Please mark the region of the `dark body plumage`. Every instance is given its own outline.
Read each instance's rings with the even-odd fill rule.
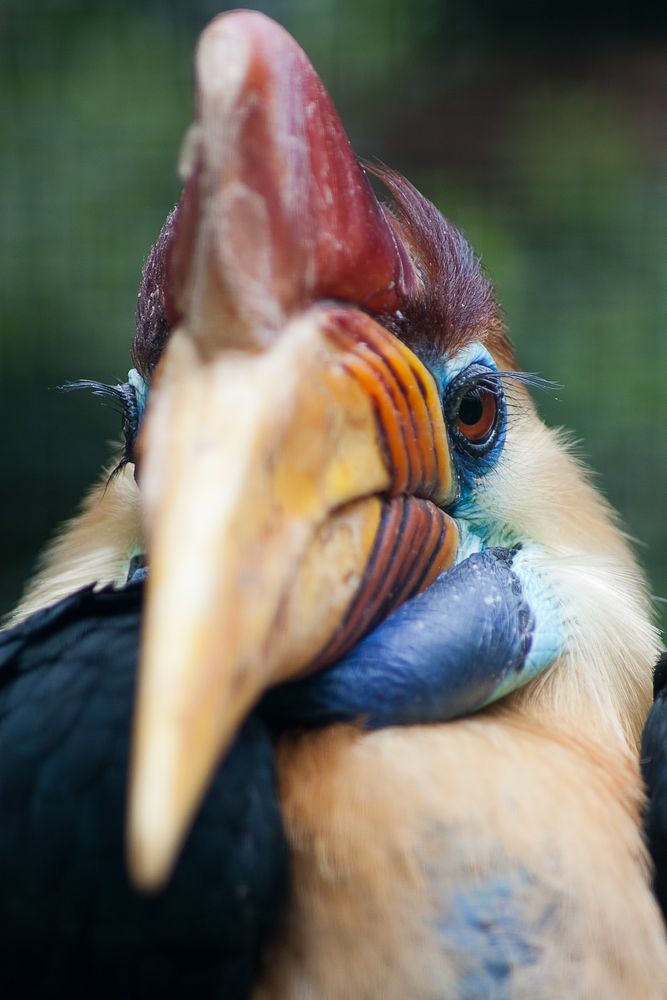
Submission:
[[[654,684],[654,704],[649,714],[642,737],[641,756],[642,770],[649,797],[646,815],[646,834],[649,848],[654,864],[654,889],[664,915],[667,920],[667,653],[663,653],[655,671]]]
[[[276,794],[273,749],[261,721],[251,716],[219,771],[167,891],[151,897],[138,895],[128,883],[124,853],[124,826],[129,740],[134,694],[142,596],[142,585],[134,584],[122,590],[82,591],[0,635],[0,991],[1,997],[223,997],[229,1000],[247,996],[254,976],[261,942],[274,923],[287,886],[287,857]]]

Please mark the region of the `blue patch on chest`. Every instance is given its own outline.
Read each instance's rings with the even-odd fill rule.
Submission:
[[[455,1000],[509,1000],[513,995],[513,976],[520,969],[522,989],[530,978],[530,967],[534,967],[537,981],[543,951],[542,943],[553,930],[557,902],[549,895],[542,895],[534,880],[525,872],[498,873],[476,885],[472,881],[470,888],[447,898],[447,916],[437,922],[438,929],[447,947],[461,957],[461,973]]]

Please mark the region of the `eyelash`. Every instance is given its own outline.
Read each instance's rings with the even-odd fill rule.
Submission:
[[[121,415],[121,430],[123,438],[123,455],[111,474],[110,479],[117,475],[126,464],[134,462],[134,446],[140,420],[140,409],[139,404],[134,386],[128,382],[111,385],[93,380],[82,379],[67,383],[59,388],[66,392],[81,390],[86,390],[107,403]]]

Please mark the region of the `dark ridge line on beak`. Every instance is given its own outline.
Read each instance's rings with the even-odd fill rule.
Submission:
[[[426,412],[427,412],[432,439],[435,440],[435,430],[432,419],[431,410],[428,404],[428,392],[420,371],[414,366],[410,359],[410,367],[423,400]],[[440,462],[440,458],[437,449],[434,449],[435,463],[438,483],[442,482],[443,472]]]
[[[414,413],[405,393],[401,391],[401,378],[394,367],[390,358],[383,355],[374,344],[364,340],[365,347],[379,360],[381,365],[388,370],[391,376],[391,387],[391,398],[400,412],[400,403],[394,402],[402,396],[409,417],[417,452],[419,453],[419,441]],[[420,470],[414,467],[411,450],[406,448],[408,463],[408,481],[406,485],[406,492],[413,493],[420,478]],[[429,412],[429,421],[432,433],[433,430]]]
[[[380,520],[366,569],[346,612],[334,635],[313,661],[309,673],[330,665],[345,655],[407,601],[421,591],[432,572],[434,563],[443,547],[448,528],[447,522],[440,516],[438,506],[431,500],[403,496],[383,501]],[[406,579],[400,579],[406,560],[414,556]],[[391,569],[383,575],[383,568],[387,564]],[[357,603],[362,596],[363,603]]]
[[[425,499],[432,499],[433,491],[440,485],[443,473],[437,449],[432,449],[432,469],[427,471],[422,460],[424,454],[417,431],[416,416],[401,378],[391,360],[370,337],[359,336],[353,331],[354,342],[375,359],[375,363],[368,361],[360,351],[356,360],[365,364],[385,389],[397,415],[397,428],[404,446],[403,450],[406,454],[407,476],[404,484],[395,480],[391,488],[391,494],[395,496],[405,493]],[[404,361],[414,380],[424,405],[432,440],[435,441],[435,430],[428,398],[428,390],[418,370],[407,356]],[[389,435],[374,396],[372,396],[373,412],[380,429],[385,460],[389,452],[388,470],[391,474],[394,464]],[[346,334],[332,325],[327,328],[327,336],[344,351],[349,351],[349,344]],[[402,427],[403,419],[401,399],[410,422],[415,456],[407,445],[405,432]],[[349,374],[365,389],[353,367],[349,367],[343,358],[342,363]],[[399,341],[405,350],[412,351],[403,342]],[[392,332],[383,327],[393,337]]]
[[[371,396],[371,403],[375,420],[375,424],[378,435],[379,443],[383,456],[387,470],[391,473],[392,463],[392,457],[390,449],[388,435],[384,425],[378,403],[375,397]],[[346,371],[351,378],[365,391],[363,384],[358,375],[353,369],[343,362]]]
[[[400,572],[403,567],[401,561],[394,565],[393,573],[388,573],[384,581],[389,580],[389,585],[365,634],[374,631],[391,612],[401,606],[406,600],[415,595],[440,551],[440,545],[433,547],[434,536],[433,527],[436,517],[440,525],[437,537],[439,543],[443,541],[447,529],[446,522],[436,513],[439,509],[433,501],[413,496],[401,498],[402,507],[401,520],[391,555],[393,563],[396,551],[405,553],[416,550],[416,556],[406,579],[401,583]],[[424,552],[428,550],[429,545],[433,546],[427,559],[427,571],[423,571]],[[428,531],[421,531],[426,520],[428,524]],[[416,545],[421,537],[421,545]]]
[[[373,349],[372,345],[364,341],[364,347],[380,361],[380,368],[368,363],[362,355],[358,356],[370,370],[384,388],[396,412],[400,414],[400,405],[398,398],[400,391],[400,382],[398,386],[394,375],[393,379],[387,379],[385,360],[379,352]],[[399,495],[405,492],[413,493],[412,485],[415,478],[415,472],[413,468],[410,450],[404,446],[403,450],[406,456],[406,471],[404,485],[394,481],[391,487],[393,495]],[[390,437],[385,428],[384,421],[380,420],[385,438],[389,442]],[[390,455],[389,469],[390,473],[395,463]],[[401,433],[402,442],[405,443],[405,436]],[[379,407],[373,412],[380,413]],[[352,373],[346,366],[346,370]],[[400,427],[400,420],[397,425]]]
[[[376,396],[372,394],[370,397],[377,430],[383,456],[387,470],[395,481],[395,476],[392,472],[393,460],[389,437]],[[366,396],[368,396],[366,389],[353,365],[344,356],[350,352],[350,344],[347,336],[340,330],[333,325],[327,327],[327,335],[344,353],[341,362],[346,372],[359,385]],[[387,390],[387,394],[395,405],[395,400],[385,379],[379,374],[379,379]],[[404,490],[395,488],[397,483],[393,482],[390,486],[391,493],[400,494]],[[367,341],[355,337],[355,342],[367,345]],[[367,363],[361,354],[356,360],[361,361],[368,367]],[[409,474],[410,466],[410,458],[408,452],[407,459],[407,469]]]
[[[413,575],[414,569],[414,562],[406,578],[401,581],[401,573],[405,559],[396,562],[395,552],[397,547],[400,551],[403,547],[409,551],[415,549],[419,526],[417,522],[421,508],[411,506],[409,500],[404,497],[402,499],[403,509],[401,513],[401,519],[388,572],[385,577],[385,581],[389,581],[389,585],[376,614],[371,622],[370,632],[379,624],[382,619],[381,613],[388,604],[400,603],[408,592],[408,583]]]
[[[386,390],[388,396],[397,414],[401,415],[400,400],[401,393],[400,388],[400,383],[390,365],[380,352],[369,341],[363,341],[363,347],[378,360],[379,366],[368,364],[367,359],[360,355],[360,359],[366,363],[381,384]],[[392,490],[397,495],[404,493],[414,493],[415,479],[419,479],[418,470],[414,470],[410,449],[404,446],[403,450],[406,456],[406,481],[402,487],[396,483],[392,486]],[[405,436],[401,428],[400,418],[397,422],[403,445],[405,445]],[[392,376],[387,378],[387,368]],[[411,412],[406,400],[406,409]],[[412,415],[410,419],[412,424]]]
[[[401,384],[394,371],[388,364],[384,356],[369,339],[357,336],[353,330],[352,335],[355,344],[361,347],[376,360],[375,364],[360,351],[356,357],[357,363],[362,363],[378,381],[386,391],[386,395],[390,400],[396,413],[401,414],[400,399],[402,395],[412,423],[412,417],[405,394],[401,394]],[[375,395],[371,396],[376,424],[380,429],[382,441],[388,453],[387,469],[393,479],[390,489],[392,495],[399,495],[404,492],[413,493],[415,488],[410,486],[419,478],[419,470],[414,469],[409,447],[402,448],[406,457],[405,466],[405,482],[397,481],[395,465],[388,432],[378,403]],[[345,352],[350,350],[348,335],[333,325],[327,329],[327,336]],[[355,379],[365,392],[365,388],[353,366],[343,358],[342,363],[349,375]],[[405,436],[401,429],[400,419],[397,424],[402,441],[405,445]],[[391,380],[387,376],[387,368],[391,374]]]
[[[345,651],[345,638],[350,628],[350,622],[354,626],[351,633],[354,638],[353,646],[365,634],[369,631],[370,625],[364,618],[368,611],[369,606],[381,591],[383,582],[381,577],[374,582],[372,589],[366,592],[376,573],[376,567],[381,551],[390,545],[389,559],[394,558],[404,521],[406,505],[402,497],[388,502],[381,501],[381,509],[380,520],[369,558],[362,578],[343,618],[335,633],[315,659],[313,668],[318,669],[336,661]],[[387,539],[388,521],[395,522],[397,517],[396,505],[401,503],[400,523],[392,538]],[[357,603],[359,595],[366,595],[362,606]],[[363,624],[361,628],[355,627],[355,619]]]
[[[394,562],[406,525],[406,520],[408,516],[408,507],[404,495],[382,503],[382,512],[376,538],[379,544],[374,546],[363,578],[357,593],[363,593],[369,574],[369,569],[372,573],[371,580],[376,575],[377,564],[382,557],[382,551],[388,542],[390,548],[387,559],[387,564],[391,566]],[[362,618],[369,605],[380,596],[383,607],[392,591],[392,582],[386,594],[382,598],[382,592],[388,578],[380,573],[375,581],[373,588],[358,615]],[[364,633],[376,625],[377,613],[365,623]],[[387,541],[383,535],[392,531],[394,532]],[[393,526],[398,519],[398,525]],[[400,512],[396,509],[400,506]],[[352,611],[356,610],[353,606]]]
[[[397,541],[401,546],[416,552],[415,558],[405,578],[402,582],[397,568],[394,572],[393,580],[382,604],[372,623],[371,631],[380,623],[384,615],[380,616],[380,612],[385,610],[387,603],[396,604],[402,603],[412,591],[415,575],[415,571],[423,558],[423,547],[417,548],[417,540],[423,511],[419,502],[415,500],[417,507],[410,505],[409,500],[404,500],[405,513],[399,531]],[[429,529],[425,541],[430,540],[431,533]],[[405,522],[409,514],[409,520]]]
[[[448,529],[447,524],[442,518],[436,518],[435,513],[436,505],[431,501],[425,501],[428,505],[428,515],[432,524],[436,523],[438,527],[438,536],[436,545],[432,547],[432,549],[426,563],[414,584],[412,591],[414,593],[420,592],[425,581],[428,577],[442,545],[445,533]],[[406,585],[405,592],[409,589]]]
[[[435,431],[428,399],[428,391],[420,371],[414,364],[411,356],[405,357],[405,362],[413,377],[423,402],[426,413],[431,434],[431,439],[435,441]],[[432,452],[434,460],[433,478],[430,485],[432,489],[427,491],[426,499],[431,499],[430,495],[433,487],[441,483],[443,471],[441,467],[438,451],[434,448]],[[382,354],[380,350],[373,344],[369,343],[369,347],[381,360],[391,372],[400,390],[402,381],[393,366],[391,358]],[[403,394],[412,427],[419,460],[421,455],[414,410],[410,404],[406,393]],[[417,481],[421,480],[422,486],[426,486],[423,468],[422,470],[417,470]],[[407,492],[417,495],[415,480],[413,479]],[[396,338],[411,355],[415,354],[401,338]],[[385,328],[393,337],[392,331]],[[407,455],[410,459],[410,451]]]

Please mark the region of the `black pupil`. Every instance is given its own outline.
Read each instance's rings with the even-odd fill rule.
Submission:
[[[483,415],[483,404],[479,389],[473,389],[464,395],[460,402],[458,412],[458,418],[460,422],[467,426],[473,426],[479,422]]]

